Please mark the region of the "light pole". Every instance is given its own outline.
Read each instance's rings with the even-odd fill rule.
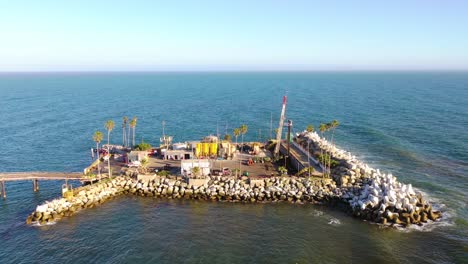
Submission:
[[[308,138],[307,143],[307,148],[308,164],[308,172],[309,178],[311,177],[310,172],[310,148],[309,143],[310,145],[310,141]]]
[[[240,152],[239,157],[239,176],[242,177],[241,167],[242,165],[242,159],[241,155],[242,155]]]

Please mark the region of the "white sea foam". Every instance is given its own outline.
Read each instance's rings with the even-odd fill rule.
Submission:
[[[47,222],[46,224],[42,225],[38,222],[37,222],[35,223],[31,225],[36,227],[49,226],[54,225],[58,222],[55,221],[51,221],[53,222]]]
[[[333,225],[340,225],[341,223],[339,219],[335,218],[331,218],[328,223],[328,224]]]
[[[430,203],[435,211],[441,211],[445,220],[439,220],[433,223],[444,223],[444,225],[450,225],[450,220],[447,216],[447,210],[441,210],[445,205],[421,191],[413,187],[412,184],[405,184],[398,181],[397,178],[390,173],[382,173],[379,169],[375,169],[359,159],[363,157],[356,157],[350,152],[338,148],[326,140],[322,138],[315,132],[304,132],[305,137],[315,142],[322,149],[329,150],[332,156],[345,160],[347,164],[348,171],[351,176],[346,176],[352,178],[354,174],[360,172],[368,175],[373,181],[369,184],[363,185],[358,195],[353,192],[344,192],[341,197],[348,202],[354,209],[364,210],[370,206],[376,210],[380,203],[380,213],[385,212],[387,206],[394,206],[398,210],[408,210],[410,213],[416,210],[418,200],[416,195],[419,191],[425,198],[425,204]],[[430,221],[422,226],[439,226],[442,224],[431,224],[434,222]]]
[[[318,217],[323,215],[324,213],[324,212],[319,210],[315,210],[311,213],[315,216]]]
[[[442,220],[430,221],[426,222],[428,223],[423,223],[421,226],[417,225],[411,225],[408,227],[402,227],[396,226],[397,230],[404,233],[408,233],[413,231],[426,232],[430,232],[437,228],[445,227],[454,226],[455,224],[452,220],[448,219],[445,213],[443,213]]]

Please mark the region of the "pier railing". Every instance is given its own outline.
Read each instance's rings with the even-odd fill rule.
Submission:
[[[86,179],[82,173],[76,172],[72,172],[68,173],[64,172],[4,172],[0,174],[0,194],[5,200],[6,196],[6,182],[11,181],[27,181],[32,180],[33,186],[33,191],[36,192],[39,190],[39,180],[66,180],[64,181],[73,180],[81,180]]]

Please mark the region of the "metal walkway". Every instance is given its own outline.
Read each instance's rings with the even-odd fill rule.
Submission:
[[[320,174],[321,176],[323,172],[323,168],[321,164],[310,155],[308,155],[307,150],[303,149],[300,145],[295,142],[291,142],[290,145],[290,157],[292,161],[296,163],[297,168],[297,172],[305,168],[309,167],[309,163],[315,170],[315,174]],[[280,150],[283,155],[287,155],[287,143],[283,141],[281,144]]]

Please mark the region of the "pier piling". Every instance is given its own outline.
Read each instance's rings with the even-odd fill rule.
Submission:
[[[0,190],[1,190],[1,194],[3,197],[3,199],[6,199],[6,190],[5,181],[1,181],[0,183],[1,187],[0,185],[1,189]]]
[[[39,184],[38,179],[33,179],[33,191],[35,192],[39,191]]]
[[[40,187],[39,186],[39,180],[65,180],[67,184],[69,180],[83,180],[85,179],[83,174],[79,172],[0,172],[0,195],[6,200],[6,182],[11,181],[28,181],[32,180],[33,190],[35,192],[39,191]]]

